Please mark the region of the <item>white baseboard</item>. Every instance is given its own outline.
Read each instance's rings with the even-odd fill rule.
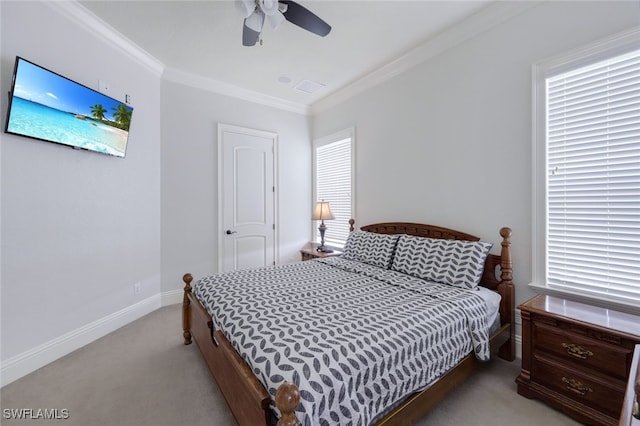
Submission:
[[[516,341],[516,359],[521,360],[522,358],[522,345],[521,336],[517,334],[515,339]]]
[[[0,370],[0,386],[4,386],[88,344],[116,330],[121,327],[154,311],[161,307],[165,299],[164,295],[157,294],[135,304],[74,330],[43,344],[28,350],[9,359],[2,363]]]
[[[175,304],[182,303],[183,299],[184,292],[183,288],[178,290],[174,290],[162,293],[161,294],[161,306],[167,306]]]
[[[521,361],[522,357],[522,325],[521,312],[517,307],[515,310],[515,324],[516,328],[515,330],[516,352],[516,358]]]

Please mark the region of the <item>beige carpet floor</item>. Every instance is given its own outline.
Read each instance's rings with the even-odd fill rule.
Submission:
[[[182,344],[180,305],[173,305],[158,310],[0,389],[1,425],[38,426],[56,425],[61,426],[193,426],[232,425],[233,420],[195,345],[186,346]],[[492,425],[545,426],[578,425],[571,419],[539,402],[522,397],[517,394],[514,380],[520,370],[518,361],[510,363],[498,359],[492,362],[458,388],[421,421],[419,425]],[[62,415],[66,409],[69,417],[64,420],[7,419],[7,409],[32,409],[34,414],[40,409],[56,409]]]

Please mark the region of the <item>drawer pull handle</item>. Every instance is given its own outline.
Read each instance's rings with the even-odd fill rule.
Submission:
[[[562,347],[565,348],[568,354],[577,358],[583,359],[587,359],[589,357],[594,355],[594,353],[578,345],[565,343],[562,343]]]
[[[565,383],[567,389],[584,397],[588,392],[594,392],[590,387],[586,386],[581,382],[577,380],[572,378],[568,378],[563,376],[562,379],[563,383]]]

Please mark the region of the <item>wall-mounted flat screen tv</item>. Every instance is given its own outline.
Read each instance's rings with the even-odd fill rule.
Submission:
[[[18,135],[119,157],[125,157],[133,109],[128,105],[37,65],[17,56],[14,70],[5,129],[6,133]]]

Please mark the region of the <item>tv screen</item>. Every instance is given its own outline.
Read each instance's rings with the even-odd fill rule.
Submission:
[[[125,157],[133,108],[128,105],[21,58],[16,59],[9,101],[9,105],[5,129],[6,133],[18,135],[119,157]]]

